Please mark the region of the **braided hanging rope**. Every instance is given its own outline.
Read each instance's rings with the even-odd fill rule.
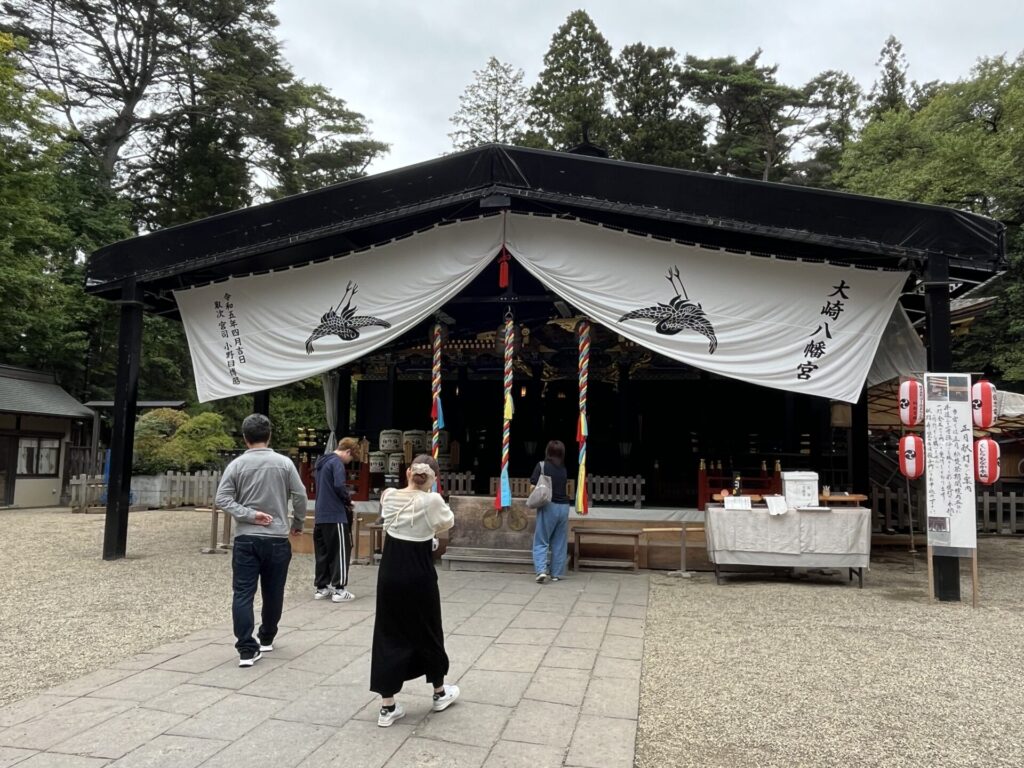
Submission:
[[[435,323],[432,334],[432,349],[433,353],[431,382],[432,392],[432,400],[431,413],[433,421],[431,447],[431,454],[436,461],[439,454],[439,431],[444,428],[444,419],[441,398],[441,387],[442,373],[441,369],[442,355],[442,327],[440,323]],[[441,492],[440,477],[435,480],[434,488],[436,492]]]
[[[512,498],[508,472],[510,440],[510,426],[514,411],[512,396],[514,340],[514,326],[512,317],[510,313],[505,316],[504,339],[503,412],[503,429],[502,436],[500,481],[494,504],[496,509],[511,508]]]
[[[578,474],[576,486],[575,509],[578,514],[584,515],[588,514],[589,503],[586,482],[586,462],[588,429],[587,412],[587,404],[590,352],[590,324],[585,320],[581,320],[577,326],[578,352],[579,417],[577,430],[578,456]]]

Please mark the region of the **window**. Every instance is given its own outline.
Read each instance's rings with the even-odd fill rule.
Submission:
[[[60,452],[60,439],[36,438],[23,438],[19,439],[17,475],[24,475],[58,476],[58,472]]]

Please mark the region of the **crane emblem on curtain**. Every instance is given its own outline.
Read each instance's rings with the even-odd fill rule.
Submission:
[[[326,313],[322,315],[320,324],[315,328],[305,343],[306,354],[312,354],[314,350],[313,345],[314,341],[326,336],[335,335],[343,341],[351,341],[357,339],[360,334],[359,329],[371,326],[378,326],[386,329],[391,327],[391,323],[382,319],[371,316],[355,316],[358,307],[352,306],[352,300],[358,289],[358,284],[349,281],[344,295],[336,307],[331,307]]]
[[[666,304],[660,302],[656,305],[627,312],[619,318],[619,322],[636,319],[656,320],[655,332],[665,335],[674,335],[684,330],[696,331],[709,340],[709,354],[714,354],[718,344],[714,328],[708,319],[700,303],[689,300],[681,280],[678,266],[669,269],[667,276],[675,291],[675,296]]]

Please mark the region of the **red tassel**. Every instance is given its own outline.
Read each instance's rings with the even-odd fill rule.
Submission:
[[[511,256],[507,250],[503,245],[499,260],[499,288],[507,288],[509,285],[509,263]]]
[[[494,509],[498,510],[502,509],[501,488],[500,479],[499,481],[496,496],[494,500]]]

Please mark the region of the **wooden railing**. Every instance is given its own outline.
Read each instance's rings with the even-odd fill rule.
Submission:
[[[440,472],[440,482],[443,493],[450,495],[474,495],[474,487],[473,487],[475,476],[472,472]]]
[[[613,476],[589,475],[586,480],[590,502],[631,503],[635,508],[640,509],[645,498],[643,491],[646,480],[641,476]],[[514,477],[509,478],[511,493],[514,498],[526,498],[530,492],[530,478]],[[567,495],[572,499],[575,495],[575,481],[571,479],[567,481]],[[491,477],[490,482],[490,492],[493,496],[497,491],[499,478]]]

